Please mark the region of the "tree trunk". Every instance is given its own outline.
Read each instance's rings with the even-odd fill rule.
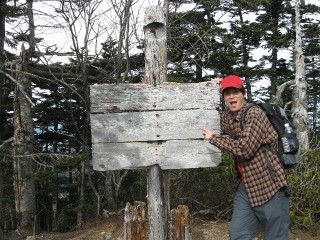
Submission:
[[[3,239],[3,233],[2,228],[3,224],[2,211],[2,207],[3,191],[4,185],[3,174],[3,170],[1,165],[0,167],[0,210],[1,208],[0,215],[0,239]]]
[[[52,212],[51,229],[47,229],[50,231],[50,230],[57,231],[58,215],[58,195],[57,188],[55,187],[53,192],[52,195],[52,201],[51,203],[52,209],[51,213]]]
[[[77,228],[79,228],[83,225],[84,221],[83,216],[84,203],[85,199],[85,192],[84,188],[85,180],[85,160],[83,160],[81,164],[81,171],[80,169],[81,178],[79,187],[78,191],[79,195],[79,202],[77,214]]]
[[[4,67],[4,49],[5,29],[5,16],[6,16],[5,12],[6,0],[0,0],[0,63],[1,69],[3,65]],[[1,208],[2,210],[3,190],[3,169],[4,168],[0,167],[0,239],[3,239],[3,233],[2,228],[3,222],[2,213]],[[4,75],[0,73],[0,116],[2,116],[3,116],[2,112],[3,98],[3,91]],[[2,133],[4,129],[3,128],[4,124],[3,123],[4,119],[1,117],[0,122],[0,144],[3,140],[3,138]]]
[[[129,171],[127,168],[126,170],[122,171],[116,171],[118,170],[113,171],[113,181],[114,197],[116,205],[116,207],[118,207],[119,197],[120,192],[123,180],[124,180],[127,175]]]
[[[33,142],[34,138],[33,131],[33,126],[30,102],[26,99],[31,97],[31,82],[27,76],[22,73],[22,72],[26,71],[26,60],[24,47],[22,48],[21,55],[21,59],[17,66],[18,73],[17,76],[17,81],[20,85],[15,88],[14,105],[14,115],[13,119],[14,129],[14,169],[15,173],[14,180],[14,185],[17,221],[17,227],[21,234],[32,234],[33,230],[36,210],[35,197],[35,186],[33,176],[33,163],[30,156],[33,152]]]
[[[296,33],[295,50],[295,65],[296,69],[295,80],[295,85],[292,102],[293,102],[292,106],[293,114],[293,123],[297,129],[297,136],[299,140],[302,150],[309,150],[309,133],[308,128],[309,124],[308,119],[308,114],[307,110],[308,106],[307,97],[307,82],[305,78],[305,69],[304,56],[302,50],[301,23],[300,8],[301,2],[300,0],[296,0],[295,5],[295,29]]]
[[[108,208],[108,209],[113,210],[117,209],[116,208],[116,204],[115,199],[113,194],[114,192],[112,177],[113,174],[112,171],[106,171],[105,174],[105,178],[104,182],[105,182],[104,186],[105,192],[106,204]]]
[[[248,46],[247,48],[248,44],[247,36],[243,33],[241,35],[242,54],[242,61],[243,67],[248,68],[249,68],[249,59],[250,61]],[[250,75],[249,77],[247,72],[245,76],[243,76],[245,81],[247,97],[249,101],[252,101],[252,91],[251,86]],[[238,14],[239,14],[241,26],[245,27],[245,22],[244,22],[242,9],[239,6]]]
[[[4,11],[6,4],[6,0],[0,0],[0,69],[3,70],[2,68],[3,68],[5,60],[4,50],[5,30],[5,17],[6,15]],[[5,76],[1,73],[0,74],[0,112],[1,116],[3,116],[2,113],[3,93],[3,85]],[[2,141],[2,135],[3,129],[0,129],[0,141]],[[0,122],[0,127],[2,127],[2,123],[3,119],[1,119]]]
[[[195,58],[196,76],[196,80],[197,82],[201,82],[202,78],[202,75],[203,65],[200,57],[197,55]]]
[[[121,76],[122,71],[123,51],[124,45],[127,51],[128,49],[127,42],[129,37],[128,30],[129,30],[128,26],[129,26],[130,17],[131,9],[133,2],[132,0],[126,0],[125,3],[124,7],[121,11],[120,9],[119,22],[120,30],[119,35],[117,51],[115,62],[115,74],[116,82],[119,83],[123,82],[123,79],[127,76],[125,75]],[[124,54],[128,56],[128,52],[124,52],[126,53]],[[127,65],[129,60],[129,59],[125,59],[127,60]]]
[[[28,38],[29,48],[29,52],[32,54],[36,53],[35,52],[35,27],[34,23],[33,8],[33,0],[27,0],[27,10],[28,18],[29,30],[28,28],[29,33]]]
[[[271,71],[270,75],[271,87],[271,96],[273,96],[277,94],[277,87],[278,83],[277,78],[277,70],[278,54],[278,50],[275,48],[272,49],[271,60]]]

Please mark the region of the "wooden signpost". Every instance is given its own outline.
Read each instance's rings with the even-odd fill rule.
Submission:
[[[134,169],[151,166],[157,164],[163,169],[180,169],[216,166],[220,160],[220,151],[216,148],[203,140],[199,127],[208,127],[219,133],[219,116],[215,109],[219,100],[219,93],[214,83],[210,82],[183,84],[168,83],[153,87],[145,84],[99,85],[91,86],[91,119],[93,151],[93,169],[100,171],[126,169]]]
[[[93,85],[90,90],[93,167],[96,171],[148,168],[148,194],[149,240],[168,240],[167,226],[169,209],[169,197],[168,192],[169,184],[165,169],[178,169],[212,167],[216,166],[220,163],[221,155],[220,150],[203,140],[200,129],[202,127],[207,127],[216,132],[220,132],[219,114],[216,109],[220,100],[218,86],[212,82],[192,83],[188,84],[166,83],[167,74],[165,17],[161,6],[152,6],[145,9],[145,73],[144,84]]]

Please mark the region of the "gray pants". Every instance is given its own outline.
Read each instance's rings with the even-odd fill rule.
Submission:
[[[284,191],[279,191],[266,203],[257,207],[250,207],[248,197],[243,184],[240,184],[235,196],[233,206],[233,213],[229,232],[231,240],[252,240],[259,224],[264,228],[264,240],[288,240],[288,231],[290,222],[289,211],[289,200]]]

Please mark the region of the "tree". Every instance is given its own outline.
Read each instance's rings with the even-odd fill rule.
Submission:
[[[4,10],[6,6],[6,0],[1,0],[0,3],[0,69],[3,70],[4,62],[4,49],[5,29],[5,17],[6,15]],[[3,176],[3,169],[4,168],[0,167],[0,239],[3,238],[2,225],[2,210],[1,212],[2,207],[3,191],[4,188],[3,183],[4,185]],[[3,90],[2,92],[5,77],[1,72],[0,74],[0,115],[3,116],[3,107],[2,109],[3,101]],[[1,116],[0,123],[0,142],[2,142],[3,138],[2,134],[3,130],[2,128],[3,124],[2,123],[3,121]]]
[[[272,0],[267,2],[263,5],[266,13],[257,18],[261,19],[261,23],[264,27],[264,39],[267,43],[267,48],[271,50],[271,55],[268,59],[271,64],[268,74],[270,76],[271,88],[271,96],[276,94],[277,86],[284,82],[289,76],[283,76],[285,72],[281,71],[280,64],[281,54],[279,57],[279,49],[284,49],[289,48],[291,43],[293,42],[292,35],[290,17],[288,13],[288,8],[285,1],[280,1]]]
[[[295,85],[294,92],[292,100],[293,120],[294,125],[297,127],[297,136],[301,146],[303,150],[309,150],[309,131],[308,112],[307,89],[307,84],[305,76],[305,58],[302,49],[302,42],[301,21],[300,8],[302,1],[296,0],[295,3],[295,30],[296,34],[295,43],[295,52],[294,56],[295,66]]]
[[[33,165],[30,155],[33,154],[33,126],[31,114],[31,106],[29,101],[31,94],[31,83],[28,77],[21,72],[26,71],[26,50],[22,49],[20,62],[17,66],[18,73],[16,78],[19,84],[16,89],[14,103],[14,169],[15,173],[14,178],[15,180],[14,185],[17,222],[17,228],[24,234],[29,234],[33,232],[36,216],[35,193],[35,187],[33,177]]]
[[[168,27],[168,81],[188,82],[191,81],[198,82],[210,77],[206,69],[214,69],[216,75],[217,74],[224,73],[233,62],[232,56],[233,50],[228,41],[224,36],[225,30],[219,26],[221,23],[215,20],[215,13],[219,8],[219,3],[215,1],[211,2],[198,3],[194,9],[182,12],[178,11],[169,12]],[[228,58],[230,61],[223,68],[221,60]],[[222,42],[215,40],[218,38],[223,39]],[[202,76],[207,74],[206,78]]]
[[[129,28],[131,13],[131,9],[134,2],[131,0],[126,0],[124,4],[118,3],[120,4],[116,4],[116,1],[114,2],[113,7],[118,17],[119,21],[119,30],[118,45],[114,68],[115,68],[115,78],[117,83],[125,82],[122,80],[127,78],[130,66],[129,65],[129,45],[130,33]],[[123,59],[127,60],[124,68],[122,65]],[[123,73],[123,79],[120,78],[122,78],[121,75]],[[125,56],[125,58],[122,57]]]
[[[34,55],[35,41],[33,15],[33,0],[27,2],[27,9],[26,9],[29,21],[29,48],[27,52],[22,46],[20,59],[16,67],[17,72],[16,77],[18,84],[15,89],[14,108],[14,167],[15,173],[14,182],[15,198],[17,221],[17,227],[23,234],[27,233],[28,234],[32,233],[36,225],[36,210],[35,189],[35,185],[33,177],[33,163],[29,157],[33,152],[33,142],[34,138],[33,129],[33,124],[31,112],[32,103],[30,100],[32,95],[31,90],[31,82],[28,76],[23,72],[28,72],[27,66],[29,59]]]
[[[99,59],[100,53],[98,45],[102,33],[106,31],[103,24],[103,18],[108,10],[104,10],[100,5],[103,1],[94,1],[89,3],[61,2],[60,7],[56,8],[56,15],[50,17],[62,19],[59,26],[64,28],[72,41],[72,49],[75,57],[70,58],[70,62],[62,65],[58,63],[52,65],[48,60],[51,55],[63,56],[65,54],[57,51],[57,47],[47,48],[45,52],[36,51],[42,64],[32,64],[33,83],[44,90],[48,90],[50,94],[42,94],[44,101],[36,107],[38,129],[44,129],[42,134],[37,134],[37,139],[42,142],[38,146],[39,151],[46,149],[50,151],[78,153],[76,158],[82,160],[82,166],[75,171],[71,164],[69,171],[71,182],[76,182],[78,187],[78,193],[73,195],[72,205],[76,205],[78,227],[84,223],[86,216],[90,214],[87,209],[86,202],[90,193],[87,188],[89,185],[96,199],[96,215],[101,215],[102,198],[106,196],[108,207],[115,207],[122,180],[126,175],[128,171],[120,171],[115,173],[97,174],[92,171],[90,164],[91,156],[89,93],[89,84],[106,82],[111,83],[115,82],[114,64],[117,52],[116,41],[110,37],[110,48],[107,43],[102,45],[107,52],[102,55],[107,59]],[[100,191],[101,187],[97,184],[100,176],[105,176],[105,182],[111,191]],[[52,137],[56,139],[55,148],[51,148],[49,142]],[[92,54],[93,45],[96,51]],[[56,206],[53,201],[52,208]],[[56,130],[52,131],[53,125]],[[77,177],[79,172],[81,177]]]
[[[110,51],[112,60],[108,62],[98,59],[101,53],[98,49],[102,32],[106,34],[108,30],[106,26],[104,17],[110,9],[104,10],[103,0],[87,2],[69,2],[61,1],[59,8],[56,9],[57,17],[62,18],[63,22],[61,25],[66,31],[72,42],[72,49],[75,54],[74,58],[70,59],[71,63],[67,64],[70,68],[70,73],[71,77],[67,80],[63,81],[65,86],[67,85],[76,91],[72,93],[72,100],[81,106],[73,116],[71,123],[64,123],[64,125],[74,125],[79,146],[77,146],[76,151],[86,154],[87,158],[83,161],[81,169],[81,179],[79,185],[78,225],[79,227],[84,223],[85,195],[86,178],[88,183],[96,198],[96,215],[101,214],[101,196],[92,178],[93,176],[90,164],[91,156],[90,104],[89,93],[89,85],[98,82],[114,82],[119,83],[126,79],[129,71],[129,25],[129,21],[131,13],[132,1],[128,1],[124,3],[118,3],[111,1],[112,6],[120,20],[120,31],[118,41],[114,41],[111,34],[106,42],[103,46]],[[126,65],[123,69],[123,56],[125,56]],[[116,176],[112,174],[105,174],[106,178]],[[95,51],[94,54],[89,54],[94,46]],[[106,182],[113,183],[112,179],[106,179]],[[114,205],[114,201],[110,201],[110,205]],[[119,44],[114,48],[114,43]],[[83,32],[78,30],[83,28]],[[70,99],[70,95],[65,97]],[[73,114],[73,110],[69,112]],[[110,46],[107,45],[110,41]],[[110,63],[115,65],[109,65]]]
[[[317,20],[311,17],[313,13],[318,12],[318,7],[311,5],[301,5],[300,9],[303,13],[301,21],[301,25],[303,34],[303,51],[305,56],[306,68],[306,79],[308,83],[307,93],[308,99],[308,104],[310,120],[311,124],[310,129],[310,144],[318,144],[319,130],[319,118],[318,109],[320,90],[319,74],[320,72],[320,43],[319,38],[320,32],[320,28]],[[309,15],[310,17],[306,17]]]
[[[258,11],[261,4],[260,0],[253,3],[254,2],[240,1],[235,1],[233,5],[224,8],[231,13],[230,22],[230,31],[229,38],[233,46],[236,48],[237,56],[239,56],[235,66],[233,68],[234,73],[242,77],[245,83],[248,100],[252,102],[252,84],[257,75],[259,75],[259,67],[249,65],[254,62],[253,57],[253,50],[260,46],[262,40],[263,32],[261,25],[257,22],[248,20],[246,16],[247,16]]]
[[[79,150],[91,156],[90,151],[91,138],[90,121],[90,110],[89,87],[88,74],[90,63],[89,46],[91,42],[95,40],[101,33],[95,29],[95,24],[99,24],[99,20],[100,14],[97,13],[102,1],[92,1],[88,2],[84,1],[76,2],[69,2],[61,1],[60,6],[57,11],[62,18],[72,41],[72,48],[75,54],[75,58],[72,62],[74,66],[73,71],[72,71],[75,77],[72,82],[66,83],[74,86],[78,81],[79,83],[77,90],[81,100],[82,108],[79,112],[80,116],[74,118],[76,119],[79,117],[83,119],[82,128],[77,128],[77,135],[79,138],[80,143]],[[83,226],[84,220],[85,196],[85,184],[86,172],[92,190],[94,191],[97,201],[97,212],[100,213],[100,196],[92,181],[90,172],[89,163],[90,158],[85,158],[82,163],[80,173],[80,179],[78,193],[79,197],[78,204],[79,204],[77,214],[77,227]],[[83,28],[84,32],[79,32],[79,25],[80,23],[80,28]],[[77,125],[75,121],[71,123]]]

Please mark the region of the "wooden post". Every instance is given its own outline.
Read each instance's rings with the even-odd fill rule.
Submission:
[[[147,235],[146,218],[146,207],[144,202],[136,201],[135,201],[133,206],[129,203],[127,203],[125,210],[125,215],[124,217],[125,221],[125,225],[124,230],[125,240],[145,240]]]
[[[156,86],[161,84],[167,81],[167,53],[166,30],[166,19],[162,7],[158,6],[150,6],[145,9],[145,16],[144,20],[145,24],[144,28],[145,40],[145,72],[144,83]],[[148,181],[147,190],[149,225],[149,240],[168,240],[168,222],[169,200],[168,198],[169,186],[168,182],[164,183],[164,174],[161,168],[157,164],[152,166],[148,170]],[[164,189],[165,186],[168,189]]]
[[[148,170],[147,183],[147,187],[148,197],[147,195],[148,203],[149,229],[149,240],[168,240],[168,217],[167,204],[164,191],[168,191],[168,189],[164,189],[163,180],[163,172],[158,165],[153,165]]]
[[[166,28],[165,24],[166,20],[162,7],[158,6],[150,6],[145,9],[145,16],[144,20],[145,24],[144,28],[145,40],[145,72],[144,83],[149,84],[155,86],[159,85],[167,81],[167,47]]]
[[[192,238],[191,231],[189,214],[189,210],[187,206],[183,205],[178,205],[177,209],[172,209],[170,214],[171,218],[170,233],[171,231],[171,239],[169,240],[191,240]]]

